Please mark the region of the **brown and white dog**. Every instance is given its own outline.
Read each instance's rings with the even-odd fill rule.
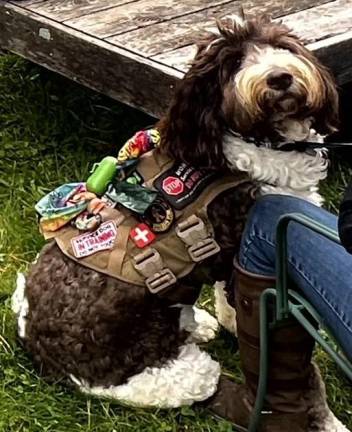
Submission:
[[[287,141],[322,140],[321,136],[334,131],[337,125],[338,98],[334,82],[329,72],[285,26],[261,17],[244,21],[237,18],[224,19],[219,25],[218,33],[209,35],[199,45],[199,49],[190,69],[180,83],[168,112],[159,125],[162,137],[161,150],[176,160],[187,162],[195,167],[223,171],[246,171],[251,183],[220,196],[210,206],[209,213],[221,251],[220,256],[212,264],[214,280],[225,281],[217,284],[217,305],[220,321],[230,328],[234,325],[232,310],[225,305],[225,295],[222,290],[231,275],[231,261],[238,249],[247,213],[253,202],[253,196],[247,192],[255,187],[258,194],[275,193],[296,195],[320,205],[323,201],[318,192],[318,182],[326,176],[327,160],[323,154],[278,150]],[[217,322],[203,311],[185,307],[168,307],[157,296],[143,295],[135,287],[81,266],[63,255],[54,242],[44,248],[26,278],[19,276],[18,286],[13,298],[13,309],[18,314],[19,334],[43,372],[56,376],[68,376],[86,393],[115,398],[133,405],[175,407],[207,399],[215,392],[220,373],[219,364],[193,342],[209,340],[217,329]]]
[[[287,142],[298,141],[312,141],[323,142],[325,136],[335,131],[338,124],[338,97],[335,83],[328,71],[285,26],[272,22],[266,16],[245,21],[235,15],[224,20],[218,26],[218,30],[199,44],[197,54],[191,68],[184,78],[167,118],[165,145],[174,158],[189,161],[197,166],[224,167],[247,172],[259,187],[259,194],[281,194],[298,196],[320,206],[324,201],[318,191],[318,183],[327,176],[328,161],[323,152],[276,151]],[[215,285],[216,314],[219,322],[230,331],[236,334],[235,310],[228,305],[224,282]]]

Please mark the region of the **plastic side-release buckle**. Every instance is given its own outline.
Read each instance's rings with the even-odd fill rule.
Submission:
[[[211,256],[216,254],[220,251],[220,247],[214,238],[209,233],[203,221],[197,215],[192,215],[184,221],[178,224],[178,225],[175,229],[176,233],[179,237],[188,246],[188,252],[191,258],[195,262],[200,262]]]
[[[134,257],[135,264],[134,265],[135,269],[142,274],[146,278],[145,283],[150,292],[154,294],[158,293],[163,290],[176,283],[177,279],[173,272],[168,268],[163,268],[163,264],[162,259],[158,251],[153,248],[149,248],[149,249],[139,254]]]
[[[208,238],[206,239],[201,241],[194,245],[189,247],[188,252],[190,256],[194,262],[199,262],[204,260],[207,258],[220,252],[220,247],[216,241],[212,238]]]
[[[166,268],[159,272],[148,278],[147,278],[145,282],[147,287],[151,293],[155,294],[173,285],[177,282],[177,279],[170,269]]]
[[[192,215],[184,221],[179,223],[175,229],[177,236],[186,244],[190,246],[194,245],[200,240],[206,239],[209,235],[205,225],[203,221],[198,217],[196,215]]]

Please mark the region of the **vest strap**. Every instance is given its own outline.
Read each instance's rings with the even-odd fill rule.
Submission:
[[[177,279],[176,277],[169,268],[164,268],[164,269],[150,277],[145,280],[145,283],[147,287],[152,294],[157,294],[177,283]]]
[[[213,237],[213,233],[209,231],[201,218],[195,215],[192,215],[185,220],[181,222],[176,226],[175,231],[177,235],[188,247],[188,253],[193,261],[197,263],[202,261],[213,255],[217,254],[220,250],[220,247]]]
[[[139,254],[134,257],[134,266],[136,270],[146,278],[145,283],[148,289],[152,294],[156,294],[173,285],[177,282],[177,279],[173,272],[168,268],[164,268],[163,262],[162,258],[157,250],[153,248],[149,248],[149,249]]]
[[[176,226],[175,231],[177,235],[186,245],[191,246],[195,245],[201,240],[203,240],[209,237],[209,233],[202,219],[195,215],[192,215],[185,220],[181,222]]]
[[[210,238],[203,240],[192,246],[188,249],[188,252],[192,260],[197,263],[202,261],[220,252],[220,247],[216,241],[215,240],[215,239],[210,237]]]

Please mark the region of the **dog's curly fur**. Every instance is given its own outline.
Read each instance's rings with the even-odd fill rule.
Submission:
[[[229,19],[219,25],[219,34],[209,36],[200,43],[198,52],[189,71],[180,83],[168,113],[159,123],[162,139],[160,151],[165,152],[177,161],[183,161],[195,166],[225,172],[234,167],[223,147],[226,134],[231,129],[243,137],[252,136],[259,139],[284,140],[286,132],[304,128],[306,123],[320,134],[333,131],[337,123],[337,94],[331,75],[286,27],[272,23],[266,18],[249,19],[245,24]],[[179,328],[180,308],[170,308],[168,302],[141,289],[83,267],[65,257],[54,242],[43,248],[37,263],[32,266],[26,282],[26,294],[29,306],[26,324],[25,345],[43,371],[56,377],[73,375],[93,385],[119,385],[149,366],[158,366],[175,357],[186,336]],[[221,252],[214,262],[204,264],[212,269],[211,280],[229,280],[232,270],[231,261],[238,249],[247,214],[255,198],[255,191],[262,181],[250,172],[252,180],[219,196],[209,207],[209,214]],[[274,56],[278,49],[288,62],[287,68],[297,81],[290,92],[268,88],[267,75],[275,70],[275,59],[269,69],[255,67],[261,60],[259,53]],[[178,282],[189,288],[195,300],[203,282],[196,271],[188,277]],[[236,82],[236,75],[251,77],[248,82]],[[320,90],[317,95],[311,95],[311,88]],[[242,92],[249,95],[244,103]]]
[[[139,287],[128,284],[79,265],[62,254],[54,242],[44,248],[38,261],[30,272],[26,282],[26,289],[29,307],[26,346],[33,355],[36,362],[44,367],[45,374],[72,374],[97,385],[107,384],[116,385],[123,383],[131,376],[140,372],[146,367],[160,365],[177,354],[179,345],[184,341],[185,335],[178,330],[179,309],[169,308],[158,298],[142,291]]]
[[[26,292],[29,308],[27,319],[25,345],[45,374],[57,377],[73,375],[85,380],[91,385],[118,385],[124,383],[131,376],[139,373],[147,367],[162,365],[169,359],[177,356],[179,348],[186,338],[186,334],[179,330],[180,308],[170,308],[170,303],[157,296],[151,295],[148,291],[86,268],[63,255],[56,243],[50,243],[42,251],[37,261],[30,270],[26,283]],[[249,183],[218,197],[210,209],[209,215],[214,225],[215,234],[222,250],[213,266],[214,272],[212,280],[218,276],[216,270],[221,268],[221,277],[225,276],[223,266],[226,266],[226,277],[230,277],[232,256],[238,249],[241,234],[249,207],[253,200],[250,190],[253,185]],[[178,282],[184,286],[189,286],[195,301],[203,282],[190,275]]]

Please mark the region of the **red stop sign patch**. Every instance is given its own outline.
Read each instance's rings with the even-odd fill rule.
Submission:
[[[165,193],[169,195],[176,196],[180,194],[184,191],[184,184],[179,178],[171,176],[170,176],[166,178],[165,178],[162,183],[162,188],[165,192]]]

